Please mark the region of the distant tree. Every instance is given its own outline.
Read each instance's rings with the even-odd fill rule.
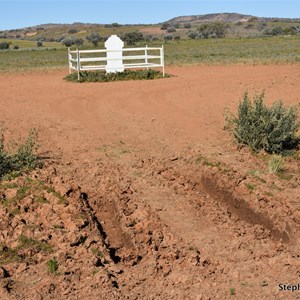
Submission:
[[[67,47],[72,47],[70,46],[74,45],[74,39],[72,37],[68,37],[66,38],[62,40],[61,39],[61,44],[62,44]]]
[[[270,35],[274,36],[283,34],[283,30],[281,26],[273,26],[275,27],[265,29],[263,32],[263,33],[267,35]]]
[[[131,31],[133,32],[128,32],[123,35],[123,37],[122,37],[125,42],[129,45],[134,45],[135,43],[140,41],[144,39],[144,37],[142,33],[138,31]]]
[[[73,38],[74,45],[78,46],[77,47],[82,45],[84,42],[84,40],[80,38]]]
[[[198,28],[198,30],[202,37],[205,38],[214,37],[221,38],[225,36],[226,27],[224,23],[220,22],[210,22],[212,23],[207,23],[201,24]]]
[[[186,29],[190,29],[192,27],[191,23],[184,23],[184,28]]]
[[[168,27],[166,30],[167,33],[171,33],[176,32],[176,28],[174,27]]]
[[[10,47],[9,43],[5,42],[1,42],[3,43],[0,43],[0,49],[9,49],[9,45]]]
[[[112,23],[111,26],[111,27],[115,28],[123,26],[117,23]]]
[[[196,39],[198,35],[197,32],[193,31],[191,31],[190,33],[189,31],[188,37],[192,39]]]
[[[270,31],[270,35],[279,35],[283,34],[283,28],[280,26],[275,26],[271,28]]]
[[[75,34],[79,31],[76,30],[78,29],[72,28],[68,30],[68,33],[71,34]]]
[[[259,22],[257,26],[257,28],[259,31],[263,31],[267,26],[267,23],[265,22]]]
[[[173,35],[165,35],[164,38],[165,41],[168,41],[173,39]]]
[[[101,40],[101,36],[97,33],[92,33],[88,35],[87,34],[86,39],[90,42],[95,46],[99,45],[98,44]]]
[[[162,30],[166,30],[170,25],[169,23],[164,23],[162,24],[160,29]]]
[[[37,41],[36,46],[39,47],[43,47],[43,42],[41,41]]]

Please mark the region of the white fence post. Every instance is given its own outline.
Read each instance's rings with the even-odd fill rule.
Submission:
[[[69,74],[71,74],[72,62],[71,63],[72,56],[70,52],[70,48],[68,46],[68,53],[69,67]]]
[[[77,63],[78,77],[78,82],[80,79],[80,67],[81,69],[80,62],[80,52],[77,48]]]
[[[116,35],[112,35],[105,43],[105,46],[107,50],[107,59],[106,72],[109,73],[123,72],[124,70],[123,58],[123,54],[122,50],[124,46],[124,42]]]
[[[162,65],[163,71],[163,77],[165,77],[165,73],[164,60],[164,47],[162,44],[162,48],[160,50],[160,64]]]
[[[148,64],[148,51],[147,50],[148,46],[146,44],[145,53],[145,62],[147,66]],[[147,67],[147,71],[149,69],[148,65]]]

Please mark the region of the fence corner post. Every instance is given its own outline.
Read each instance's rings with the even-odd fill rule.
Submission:
[[[71,58],[70,49],[68,46],[68,54],[69,68],[69,74],[71,74],[71,63],[72,65]]]
[[[161,53],[161,63],[163,71],[163,77],[165,77],[165,73],[164,58],[164,47],[162,44]]]
[[[80,53],[78,47],[77,50],[77,65],[78,77],[78,81],[80,81]]]

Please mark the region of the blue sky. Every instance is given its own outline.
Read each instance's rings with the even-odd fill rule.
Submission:
[[[265,17],[279,17],[300,18],[300,0],[265,0],[261,1],[253,0],[212,0],[208,1],[196,0],[166,0],[162,1],[158,0],[139,0],[134,1],[120,0],[64,0],[60,1],[42,0],[37,1],[17,0],[4,1],[0,0],[0,30],[12,29],[31,26],[48,23],[71,23],[75,22],[98,23],[109,23],[116,22],[122,24],[146,24],[162,22],[177,16],[227,12],[233,12]]]

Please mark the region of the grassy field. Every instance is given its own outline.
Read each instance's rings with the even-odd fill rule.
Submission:
[[[232,38],[218,39],[196,40],[189,40],[171,41],[164,44],[165,50],[165,59],[166,65],[216,64],[257,63],[263,64],[274,63],[300,63],[300,37],[294,36],[284,37],[246,38]],[[67,49],[58,43],[44,43],[44,47],[38,48],[31,48],[36,42],[24,41],[28,47],[16,50],[0,50],[0,68],[1,72],[20,71],[35,69],[68,68],[67,55]],[[146,42],[150,46],[160,46],[162,42],[158,42],[152,43]],[[141,46],[147,44],[143,42],[135,46]],[[101,44],[99,48],[104,46]]]
[[[33,49],[37,47],[37,43],[38,42],[29,40],[11,39],[0,39],[0,43],[5,42],[9,43],[10,44],[10,48],[13,49],[14,46],[18,46],[20,50],[25,49]],[[64,48],[64,47],[61,43],[55,42],[43,42],[43,47],[48,48]]]
[[[300,63],[300,50],[299,46],[300,42],[300,37],[267,37],[263,38],[238,38],[191,40],[168,43],[165,46],[166,64],[195,64],[200,63],[211,64],[244,63],[259,63],[263,64],[270,63]]]

